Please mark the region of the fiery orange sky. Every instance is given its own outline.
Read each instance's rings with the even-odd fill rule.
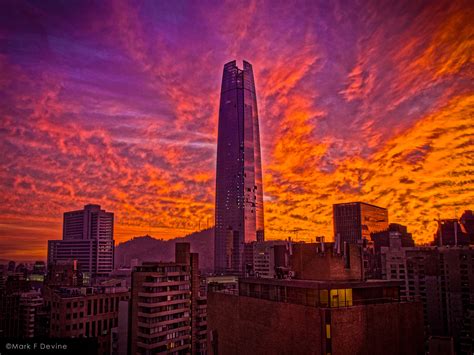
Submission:
[[[46,257],[47,240],[61,238],[62,213],[95,202],[116,214],[116,242],[147,233],[164,239],[180,236],[213,224],[218,102],[223,63],[233,59],[246,59],[253,64],[257,88],[263,156],[266,238],[271,239],[291,237],[308,241],[320,234],[332,239],[332,203],[361,200],[388,208],[390,221],[406,224],[418,242],[430,241],[436,228],[435,217],[450,218],[474,207],[474,41],[474,4],[468,1],[320,2],[285,1],[213,2],[67,2],[55,3],[17,1],[2,3],[0,14],[0,150],[0,258],[32,259]],[[297,234],[288,231],[301,228]]]

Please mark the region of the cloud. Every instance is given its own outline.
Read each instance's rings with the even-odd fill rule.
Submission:
[[[213,222],[215,160],[219,94],[222,65],[231,59],[246,59],[253,64],[257,88],[263,157],[266,224],[269,238],[295,237],[288,230],[299,228],[299,239],[311,240],[317,235],[332,236],[332,203],[360,200],[388,207],[391,221],[407,224],[417,241],[429,241],[435,227],[432,216],[450,216],[474,205],[473,129],[472,68],[473,5],[469,2],[398,2],[394,4],[321,2],[304,3],[248,1],[247,6],[236,6],[233,2],[211,3],[82,3],[55,6],[45,3],[18,2],[4,8],[7,16],[0,29],[0,70],[0,122],[0,193],[2,197],[0,213],[0,257],[24,258],[45,256],[46,239],[60,238],[62,212],[95,202],[116,213],[116,238],[119,242],[138,234],[150,233],[163,238],[176,237]]]

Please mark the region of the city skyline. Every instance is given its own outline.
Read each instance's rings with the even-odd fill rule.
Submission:
[[[0,82],[2,105],[0,192],[3,200],[0,212],[0,258],[45,258],[47,240],[61,238],[62,213],[93,202],[116,214],[115,240],[120,243],[134,236],[147,234],[166,239],[181,236],[208,225],[213,221],[219,88],[222,65],[234,58],[247,60],[254,65],[260,113],[265,199],[265,239],[294,237],[290,230],[301,227],[299,239],[310,241],[318,234],[332,238],[332,204],[359,200],[389,209],[389,221],[407,225],[417,243],[431,241],[436,229],[435,217],[451,218],[474,206],[474,192],[472,151],[474,142],[471,45],[473,6],[468,2],[395,3],[391,5],[364,4],[342,7],[339,3],[303,5],[252,2],[236,8],[229,4],[144,4],[135,7],[126,3],[53,5],[26,1],[2,5],[6,19],[2,20],[0,61],[5,75]]]

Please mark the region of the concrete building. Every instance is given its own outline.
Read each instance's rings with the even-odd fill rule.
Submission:
[[[85,206],[83,210],[73,211],[64,213],[63,228],[63,240],[52,240],[48,241],[48,264],[60,261],[77,260],[80,271],[89,274],[94,277],[108,276],[113,271],[114,263],[114,241],[113,236],[114,216],[112,212],[107,212],[101,209],[99,205],[92,205],[90,204]]]
[[[245,244],[245,261],[246,269],[245,276],[249,277],[276,278],[276,270],[275,268],[278,261],[278,254],[275,253],[275,246],[285,246],[288,242],[281,240],[274,240],[270,241],[258,241]]]
[[[128,355],[129,345],[128,340],[130,313],[129,315],[130,307],[130,300],[120,300],[119,303],[118,318],[118,322],[117,326],[111,329],[111,355]]]
[[[338,240],[342,244],[345,242],[356,243],[362,240],[362,239],[371,240],[371,234],[377,232],[383,231],[388,229],[388,213],[387,209],[373,205],[361,202],[353,202],[349,203],[333,204],[333,218],[334,240]]]
[[[200,285],[199,281],[198,254],[190,252],[190,243],[176,243],[176,255],[175,262],[144,262],[141,266],[137,266],[132,274],[132,289],[130,323],[130,354],[150,354],[163,353],[174,354],[189,353],[198,354],[205,353],[206,342],[201,340],[202,334],[202,303],[199,293]]]
[[[41,293],[37,291],[30,291],[22,293],[21,292],[19,306],[20,313],[21,331],[21,336],[25,338],[31,338],[39,335],[34,332],[38,330],[37,329],[36,325],[38,313],[41,309],[43,305],[43,299]]]
[[[365,251],[367,263],[366,274],[367,278],[379,279],[383,278],[382,271],[381,248],[383,247],[395,249],[411,247],[415,246],[412,234],[408,232],[407,227],[399,224],[391,223],[388,229],[380,232],[372,233],[372,248],[366,248]]]
[[[119,302],[129,300],[130,294],[127,289],[123,288],[109,287],[74,287],[58,288],[52,289],[45,286],[44,291],[45,304],[50,310],[50,337],[55,338],[78,338],[82,337],[91,338],[96,338],[98,342],[97,354],[109,355],[111,351],[111,330],[118,326]]]
[[[299,244],[291,253],[289,267],[294,269],[295,279],[239,279],[238,295],[220,292],[208,292],[208,346],[209,354],[385,354],[418,354],[423,352],[423,321],[421,304],[417,302],[402,302],[399,293],[400,283],[391,281],[363,281],[362,252],[358,245],[347,245],[346,252],[339,253],[332,243]]]
[[[402,299],[419,299],[423,305],[424,322],[427,336],[446,337],[453,337],[457,353],[472,353],[474,338],[474,299],[474,254],[474,248],[466,246],[462,247],[419,247],[405,248],[399,246],[382,247],[382,275],[385,279],[402,281],[401,292]]]

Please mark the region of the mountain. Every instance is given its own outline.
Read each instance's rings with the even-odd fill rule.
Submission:
[[[210,228],[201,231],[193,233],[183,237],[169,240],[157,239],[147,235],[133,238],[130,240],[119,244],[115,249],[115,263],[116,267],[130,266],[130,260],[135,258],[142,262],[145,261],[174,261],[175,255],[175,246],[176,242],[189,242],[191,245],[191,252],[199,253],[199,261],[200,269],[205,270],[212,270],[214,266],[214,228]]]

